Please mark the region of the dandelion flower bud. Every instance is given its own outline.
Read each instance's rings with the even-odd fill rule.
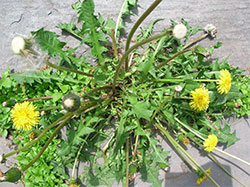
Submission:
[[[25,41],[22,37],[18,36],[16,38],[15,36],[12,40],[11,45],[12,51],[16,54],[20,54],[23,49],[24,51],[25,47]]]
[[[211,24],[207,24],[204,28],[205,32],[209,34],[212,38],[215,38],[217,31],[216,27],[215,26]]]
[[[10,99],[8,100],[3,102],[2,105],[4,107],[12,107],[16,104],[16,100],[14,99]]]
[[[68,93],[68,94],[64,96],[63,101],[62,101],[64,109],[68,111],[69,112],[73,112],[77,110],[80,106],[80,100],[79,96],[76,96],[78,95],[72,93]]]
[[[183,24],[178,24],[174,27],[173,32],[173,36],[177,39],[179,40],[185,37],[187,32],[187,29],[185,25]]]
[[[0,182],[9,182],[14,183],[18,181],[21,177],[21,171],[17,168],[13,168],[9,169],[6,173],[2,174],[0,178]]]
[[[183,88],[181,87],[183,86],[178,85],[176,86],[175,87],[175,91],[177,92],[181,92]]]

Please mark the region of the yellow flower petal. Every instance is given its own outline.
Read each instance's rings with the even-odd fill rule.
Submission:
[[[216,135],[212,134],[213,135],[209,135],[207,139],[205,139],[203,143],[203,147],[205,151],[210,152],[215,148],[218,142],[218,139]]]
[[[197,180],[196,184],[200,185],[203,181],[207,179],[206,175],[203,173]],[[206,173],[209,175],[211,174],[211,170],[209,169],[205,171],[207,172]]]
[[[78,185],[74,184],[70,184],[69,187],[81,187]]]
[[[209,105],[209,94],[207,89],[203,87],[202,88],[198,88],[193,91],[191,91],[191,98],[192,100],[189,104],[191,108],[197,111],[203,111],[207,109]]]
[[[220,73],[220,75],[218,79],[217,84],[218,84],[217,89],[220,94],[226,94],[230,91],[231,87],[231,82],[232,80],[230,72],[227,70],[221,70]]]
[[[14,124],[17,129],[31,130],[32,128],[33,127],[37,125],[39,121],[39,112],[34,110],[37,108],[32,104],[28,102],[22,102],[24,103],[19,103],[15,104],[15,105],[11,111],[11,117]]]

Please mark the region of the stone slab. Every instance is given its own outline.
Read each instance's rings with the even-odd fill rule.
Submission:
[[[182,18],[186,19],[192,26],[204,26],[209,23],[214,24],[218,30],[217,38],[211,41],[207,40],[202,42],[203,45],[208,46],[214,44],[218,41],[222,41],[224,45],[215,52],[215,57],[225,58],[230,55],[229,62],[233,65],[243,68],[249,67],[250,57],[250,0],[229,0],[225,1],[217,0],[202,0],[198,1],[194,0],[181,0],[171,1],[163,0],[159,7],[148,17],[142,25],[144,27],[157,18],[164,18],[165,20],[155,26],[157,33],[170,25],[170,18],[178,22]],[[77,17],[71,7],[74,0],[63,0],[59,1],[53,0],[7,0],[0,0],[0,72],[10,69],[14,69],[17,71],[25,69],[25,65],[22,58],[13,54],[10,47],[11,40],[15,35],[29,36],[31,31],[44,27],[49,30],[61,32],[54,27],[60,23],[69,22]],[[195,186],[197,176],[189,171],[173,150],[170,157],[171,166],[170,171],[166,173],[161,171],[162,178],[167,178],[164,182],[164,186],[177,187],[188,187]],[[237,136],[242,139],[226,150],[226,151],[250,162],[250,150],[249,137],[250,131],[249,124],[250,120],[243,118],[229,123],[237,130]],[[224,187],[237,187],[241,186],[222,172],[218,168],[211,160],[206,158],[203,152],[200,152],[188,145],[187,149],[206,170],[209,166],[212,170],[212,176]],[[228,158],[229,162],[224,159],[217,157],[228,170],[234,175],[250,187],[250,168],[238,162]],[[96,12],[100,12],[104,18],[110,17],[116,19],[119,13],[123,0],[95,0],[96,8]],[[127,19],[126,27],[130,28],[135,21],[153,1],[139,0],[137,8],[133,10],[134,14]],[[6,147],[5,140],[1,139],[0,152],[7,152]],[[135,180],[135,186],[150,186],[138,180]],[[1,183],[0,187],[22,186],[21,184],[13,185]],[[213,186],[207,179],[201,186]],[[72,38],[64,38],[73,44]],[[167,143],[165,149],[170,149]],[[2,165],[1,169],[5,170]]]

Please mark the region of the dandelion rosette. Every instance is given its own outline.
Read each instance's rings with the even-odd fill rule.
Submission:
[[[206,176],[203,172],[201,176],[199,176],[199,178],[197,180],[196,184],[199,185],[205,180],[206,180],[207,177]],[[206,169],[206,172],[209,176],[211,174],[211,170],[209,168],[207,171]]]
[[[219,93],[222,94],[226,94],[230,91],[231,87],[231,82],[232,80],[230,72],[227,70],[221,70],[220,73],[219,80],[218,78],[217,84],[218,84],[217,88]]]
[[[39,112],[34,110],[37,108],[31,103],[27,102],[22,102],[24,103],[19,103],[15,104],[15,105],[11,111],[11,117],[14,124],[17,129],[23,129],[26,131],[33,129],[31,128],[37,125],[39,121]]]
[[[203,143],[203,147],[205,151],[210,152],[215,148],[218,142],[218,139],[216,135],[212,134],[213,135],[209,135],[207,139],[205,139]]]
[[[191,100],[192,100],[189,104],[191,108],[197,111],[203,111],[207,109],[209,105],[210,99],[209,101],[209,96],[208,89],[207,89],[203,87],[202,88],[198,88],[193,91],[191,91]]]

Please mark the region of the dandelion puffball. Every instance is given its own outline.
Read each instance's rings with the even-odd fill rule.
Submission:
[[[185,37],[187,32],[187,29],[185,25],[183,24],[178,24],[174,27],[173,32],[173,36],[177,39],[179,40]]]
[[[24,51],[25,47],[25,41],[22,37],[18,36],[16,38],[15,36],[12,40],[11,45],[12,51],[16,54],[20,54],[23,49]]]

